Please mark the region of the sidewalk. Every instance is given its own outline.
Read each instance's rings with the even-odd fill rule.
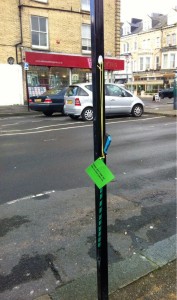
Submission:
[[[158,269],[141,278],[122,288],[117,290],[109,295],[109,300],[177,300],[176,283],[176,260],[173,261],[165,265],[165,266]],[[52,300],[52,298],[47,294],[35,299],[36,300]],[[58,298],[59,300],[64,298]]]

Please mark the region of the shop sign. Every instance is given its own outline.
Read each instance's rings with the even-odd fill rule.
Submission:
[[[58,67],[73,68],[78,68],[91,69],[92,67],[92,62],[90,57],[81,56],[75,55],[53,54],[49,53],[33,52],[26,52],[26,58],[29,64],[34,66],[48,66],[52,67],[54,66]],[[120,60],[115,58],[105,58],[105,64],[104,66],[105,70],[124,70],[124,60]]]

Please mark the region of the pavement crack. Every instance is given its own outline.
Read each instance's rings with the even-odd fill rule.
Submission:
[[[49,260],[49,262],[48,260],[49,266],[53,274],[57,281],[61,282],[62,284],[62,280],[57,267],[54,265],[53,261]]]

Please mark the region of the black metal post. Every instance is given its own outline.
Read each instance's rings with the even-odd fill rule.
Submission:
[[[175,71],[174,86],[174,105],[173,106],[174,110],[177,110],[177,71]]]
[[[104,162],[106,163],[106,159],[103,155],[103,141],[105,134],[105,102],[104,79],[104,32],[103,9],[103,0],[91,0],[91,31],[92,53],[92,75],[93,97],[93,120],[94,142],[94,160],[98,159],[99,157],[103,157]],[[98,300],[108,300],[108,261],[107,238],[107,189],[105,185],[101,190],[95,185],[95,199],[96,221],[96,247],[97,269],[97,280]]]
[[[29,105],[29,97],[28,84],[27,71],[26,69],[25,71],[26,85],[26,95],[27,99],[28,111],[30,110]]]

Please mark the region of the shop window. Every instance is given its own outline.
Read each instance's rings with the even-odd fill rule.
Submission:
[[[47,49],[48,47],[48,19],[44,17],[36,16],[31,16],[31,31],[32,43],[32,47],[37,48]]]
[[[90,24],[83,24],[82,27],[82,52],[85,53],[91,53],[91,29]]]
[[[86,11],[90,11],[90,0],[81,0],[81,6],[82,10]]]

